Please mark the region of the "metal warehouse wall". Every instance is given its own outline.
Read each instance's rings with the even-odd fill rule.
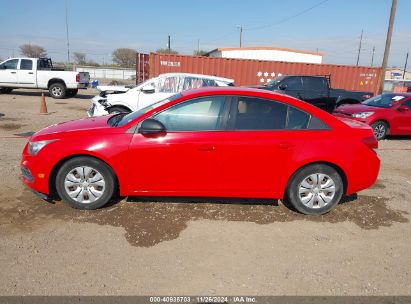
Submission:
[[[379,81],[381,73],[381,68],[372,67],[319,64],[284,62],[253,60],[218,58],[214,58],[199,56],[190,56],[166,54],[150,53],[150,77],[155,77],[162,73],[179,72],[183,72],[205,74],[231,78],[235,80],[236,85],[254,85],[266,83],[274,77],[281,75],[290,75],[294,74],[303,75],[331,75],[331,84],[333,88],[337,88],[349,90],[376,92],[379,85]]]

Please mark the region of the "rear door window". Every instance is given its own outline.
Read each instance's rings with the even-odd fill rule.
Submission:
[[[287,116],[287,105],[269,100],[251,97],[239,97],[237,101],[233,103],[232,111],[234,115],[232,115],[231,128],[237,130],[274,130],[285,129]]]
[[[286,90],[294,90],[292,91],[302,90],[303,86],[302,87],[301,77],[286,77],[281,83],[287,86]]]
[[[287,125],[287,129],[306,129],[310,120],[310,115],[307,113],[294,107],[290,106],[288,106]]]
[[[293,106],[271,100],[249,97],[238,97],[238,101],[233,101],[230,114],[229,129],[240,130],[258,130],[262,131],[271,130],[304,130],[308,129],[313,130],[321,130],[330,129],[327,125],[317,118],[304,111]]]
[[[303,77],[303,84],[304,90],[313,91],[324,91],[328,87],[326,79],[321,77]]]
[[[20,70],[32,70],[33,68],[33,61],[28,59],[22,59],[20,65]]]

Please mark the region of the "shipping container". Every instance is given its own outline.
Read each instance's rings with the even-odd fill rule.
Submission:
[[[376,92],[380,84],[381,72],[381,68],[377,67],[354,66],[342,65],[301,63],[272,61],[252,60],[220,58],[215,58],[200,56],[193,56],[151,53],[150,56],[149,72],[150,78],[165,73],[180,72],[204,74],[212,75],[234,79],[236,85],[242,86],[264,84],[270,81],[272,78],[283,75],[331,75],[331,88],[335,88],[358,91]]]
[[[145,81],[145,80],[149,79],[150,75],[149,74],[149,62],[150,54],[138,53],[136,55],[136,84],[138,84]]]

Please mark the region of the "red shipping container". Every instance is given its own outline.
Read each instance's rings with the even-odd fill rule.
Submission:
[[[212,75],[234,79],[236,85],[242,86],[263,84],[275,77],[283,75],[331,75],[331,88],[335,88],[358,91],[376,92],[380,84],[381,72],[381,67],[375,67],[353,66],[344,65],[318,64],[285,62],[239,59],[215,58],[200,56],[193,56],[166,54],[151,53],[150,58],[149,73],[150,77],[154,77],[164,73],[180,72],[193,73]]]

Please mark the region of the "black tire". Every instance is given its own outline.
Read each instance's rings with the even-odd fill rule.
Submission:
[[[56,99],[63,99],[66,97],[67,91],[67,90],[64,84],[59,82],[58,83],[54,83],[50,85],[49,90],[50,96]]]
[[[371,126],[372,130],[373,128],[374,136],[375,136],[377,140],[382,140],[386,138],[386,137],[389,133],[389,127],[387,123],[383,121],[375,121]]]
[[[344,191],[344,185],[340,174],[333,168],[329,166],[321,164],[313,164],[305,167],[297,171],[291,178],[288,184],[286,191],[285,200],[289,203],[298,211],[307,215],[320,215],[328,212],[340,201]],[[329,177],[334,184],[335,188],[334,196],[330,196],[330,189],[332,192],[332,188],[326,188],[322,189],[319,185],[318,188],[314,182],[312,190],[305,191],[308,195],[306,197],[308,200],[311,194],[313,204],[310,208],[309,204],[304,204],[300,198],[300,187],[304,187],[303,182],[312,175],[316,175],[318,180],[319,173],[328,177]],[[322,185],[326,186],[327,184],[328,178],[324,177],[325,184]],[[322,198],[324,197],[331,200],[328,202]],[[323,184],[321,180],[318,184],[318,185]],[[324,207],[320,205],[324,203]],[[301,195],[306,195],[303,192]],[[316,191],[320,190],[320,192]]]
[[[109,107],[108,112],[109,114],[124,113],[128,113],[132,112],[128,109],[122,107],[114,106],[110,108]]]
[[[68,89],[66,95],[68,98],[71,98],[76,96],[78,92],[78,89]]]
[[[0,93],[7,94],[11,93],[13,89],[11,88],[0,88]]]
[[[72,207],[77,209],[90,210],[97,209],[107,204],[113,196],[116,186],[116,180],[114,174],[109,166],[108,167],[105,163],[94,158],[82,156],[80,157],[73,158],[64,163],[56,175],[56,189],[61,199],[68,203]],[[90,185],[88,189],[83,187],[81,182],[76,182],[76,186],[70,188],[76,191],[80,191],[75,200],[68,193],[65,187],[66,178],[70,172],[77,172],[76,167],[88,167],[94,170],[90,174],[96,172],[101,175],[105,184],[101,189],[96,189],[98,188]],[[92,195],[98,190],[103,194],[96,199],[96,195]],[[88,176],[86,180],[91,182],[92,176]],[[80,201],[82,196],[83,202]]]

